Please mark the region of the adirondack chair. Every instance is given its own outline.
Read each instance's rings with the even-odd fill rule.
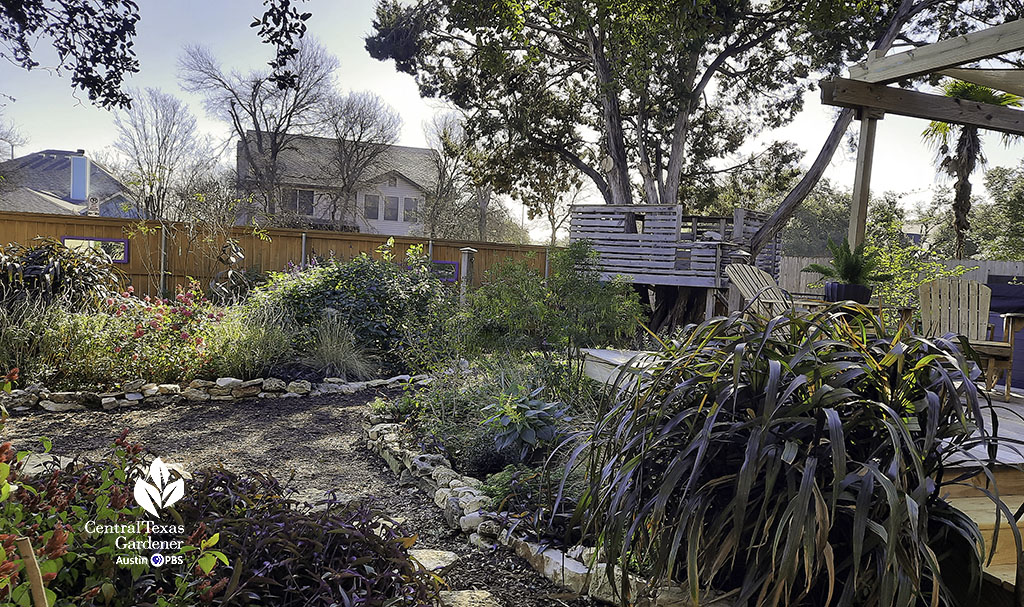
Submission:
[[[1000,375],[1005,374],[1004,397],[1009,400],[1013,358],[1012,336],[1003,336],[1008,341],[993,341],[993,328],[989,322],[991,289],[977,280],[939,279],[921,285],[920,294],[922,329],[924,335],[940,336],[952,333],[965,336],[973,347],[986,362],[986,387],[991,391]]]
[[[725,271],[731,283],[735,286],[754,312],[767,317],[774,317],[783,313],[790,307],[785,293],[777,284],[771,275],[753,266],[742,264],[731,264],[726,266]]]
[[[775,280],[771,275],[756,267],[743,264],[731,264],[726,266],[725,271],[731,282],[739,291],[743,298],[749,303],[752,310],[761,315],[769,317],[774,317],[782,314],[793,307],[812,308],[819,307],[823,304],[819,302],[793,299],[792,295],[780,288]]]

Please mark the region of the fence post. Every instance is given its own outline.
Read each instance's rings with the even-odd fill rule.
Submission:
[[[164,298],[166,291],[166,262],[167,258],[166,227],[162,224],[160,227],[161,234],[160,247],[160,260],[159,265],[160,269],[159,288],[159,297]]]
[[[300,268],[305,269],[307,262],[307,233],[303,232],[301,236],[301,257]]]
[[[466,297],[469,285],[472,281],[474,277],[474,263],[477,250],[471,247],[465,247],[460,249],[461,254],[460,277],[460,304],[465,304]]]
[[[549,278],[550,268],[550,256],[551,248],[549,247],[545,249],[545,256],[544,279],[546,280]]]

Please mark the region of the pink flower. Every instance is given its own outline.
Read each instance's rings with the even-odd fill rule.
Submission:
[[[127,290],[130,293],[134,293],[134,288],[133,286],[129,286]]]
[[[119,346],[115,346],[113,350],[116,353],[120,353],[122,350],[123,349]]]
[[[148,295],[147,295],[144,297],[144,301],[148,302],[147,303],[151,301],[151,297]]]
[[[196,345],[202,345],[203,341],[203,338],[201,337],[196,337],[195,340]]]
[[[144,334],[144,333],[143,329],[139,328],[140,329],[137,329],[133,335],[133,337],[137,338],[141,338]]]
[[[189,338],[189,334],[187,332],[183,331],[182,331],[180,335],[180,337],[182,340],[186,340]]]
[[[155,329],[159,327],[159,323],[158,320],[154,320],[151,320],[149,324],[150,326],[151,327]]]
[[[126,311],[127,311],[127,306],[124,304],[122,304],[119,308],[121,312]]]
[[[114,299],[108,297],[105,301],[106,305],[109,306],[113,306],[114,304]]]

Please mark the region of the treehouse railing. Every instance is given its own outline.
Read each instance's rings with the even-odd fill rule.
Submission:
[[[736,209],[731,217],[684,215],[678,205],[576,205],[571,209],[570,240],[588,240],[600,256],[599,267],[605,279],[619,274],[632,282],[641,284],[723,288],[729,285],[723,269],[730,263],[749,263],[749,255],[744,249],[750,238],[767,219],[766,215],[743,209]],[[777,238],[759,253],[754,265],[777,277],[781,258],[779,243]]]

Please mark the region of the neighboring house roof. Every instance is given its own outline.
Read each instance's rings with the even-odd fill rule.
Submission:
[[[86,200],[72,200],[71,195],[71,157],[84,156],[84,151],[47,149],[0,163],[0,210],[9,211],[66,214],[85,214],[89,208],[89,199],[96,199],[97,206],[104,215],[126,215],[123,209],[128,201],[127,187],[105,168],[94,161],[89,160],[89,182]]]
[[[337,139],[298,135],[280,155],[281,181],[290,184],[329,187],[332,181],[330,173],[331,160],[336,148]],[[362,180],[364,184],[379,181],[392,172],[397,173],[424,191],[431,189],[436,182],[436,170],[431,149],[392,145],[388,147],[367,171]],[[249,174],[241,169],[245,162],[243,153],[238,154],[239,174]],[[255,135],[251,130],[246,137],[251,140]]]

